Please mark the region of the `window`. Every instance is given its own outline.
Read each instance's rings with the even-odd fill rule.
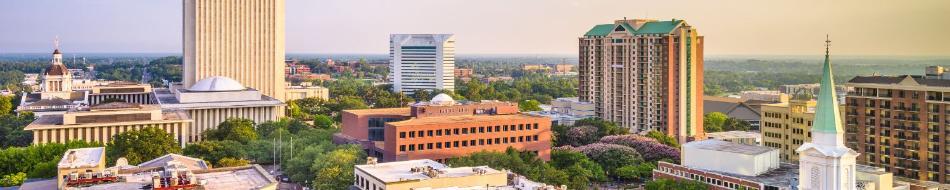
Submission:
[[[415,138],[415,131],[410,131],[409,134],[410,139],[411,138]]]
[[[406,132],[400,132],[400,138],[406,138]]]
[[[427,145],[427,149],[433,149],[433,143],[428,143]]]
[[[453,147],[459,147],[459,141],[454,141],[453,143]]]
[[[476,132],[476,127],[471,127],[469,131],[471,132],[469,133],[475,134]]]
[[[487,139],[487,143],[488,145],[492,145],[493,143],[492,139]]]
[[[424,131],[420,131],[422,130],[418,131],[418,135],[421,139],[421,137],[425,137],[425,135]]]
[[[492,127],[490,126],[487,127],[487,132],[490,132],[488,133],[492,132]]]
[[[436,136],[442,136],[442,130],[436,130],[435,132]]]
[[[449,129],[444,129],[444,134],[447,135],[451,135],[451,130]]]
[[[519,136],[518,138],[518,142],[524,142],[524,136]]]
[[[427,135],[431,137],[432,136],[434,136],[433,133],[434,135],[434,131],[432,130],[428,130],[427,133]]]
[[[446,148],[452,148],[453,147],[450,142],[444,142]]]
[[[404,152],[405,150],[406,152],[406,145],[400,145],[400,146],[399,150]]]
[[[415,151],[415,145],[414,144],[410,144],[409,147],[409,151]]]
[[[510,143],[508,141],[509,139],[508,138],[504,138],[503,141],[503,143],[507,143],[505,144]]]
[[[454,130],[454,135],[459,135],[460,133],[460,129],[456,128]]]
[[[475,146],[476,142],[476,140],[470,140],[470,145]]]
[[[425,150],[424,144],[418,144],[418,150],[423,151],[421,150]]]
[[[478,142],[479,142],[478,145],[485,145],[484,139],[479,139]]]
[[[462,141],[462,147],[467,147],[468,145],[468,141]]]
[[[508,125],[504,125],[503,127],[503,131],[508,131],[509,130],[509,126]]]
[[[533,137],[534,141],[538,141],[539,139],[538,140],[539,136],[538,135],[534,135]]]
[[[385,123],[390,122],[403,120],[398,118],[368,118],[368,136],[369,140],[376,141],[383,141],[385,136],[384,131]],[[400,138],[405,138],[405,134],[401,134]]]
[[[500,138],[495,138],[494,141],[495,144],[501,144]]]
[[[499,126],[495,126],[495,130],[496,132],[500,132],[501,130],[500,131],[501,127]]]
[[[442,143],[435,143],[436,150],[437,149],[442,149],[443,145]]]
[[[510,137],[510,140],[513,144],[515,142],[516,138],[514,137]]]
[[[485,133],[485,127],[479,127],[479,133]]]
[[[462,134],[468,134],[468,128],[462,128]]]
[[[534,129],[539,129],[539,127],[538,123],[534,123],[533,126]]]
[[[519,132],[520,130],[524,130],[524,124],[518,124],[518,128]]]

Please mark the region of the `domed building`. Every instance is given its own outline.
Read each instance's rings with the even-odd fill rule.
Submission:
[[[194,126],[189,134],[192,134],[190,141],[200,141],[202,132],[211,129],[215,129],[217,125],[229,118],[240,118],[249,119],[257,123],[276,120],[283,114],[283,108],[285,104],[275,98],[264,95],[259,91],[248,87],[234,79],[221,76],[213,76],[199,80],[189,87],[174,86],[168,89],[158,89],[154,90],[157,103],[165,110],[184,110],[194,121]]]

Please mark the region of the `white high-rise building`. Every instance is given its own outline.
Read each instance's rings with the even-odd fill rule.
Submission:
[[[813,141],[805,143],[795,151],[799,153],[799,189],[804,190],[851,190],[856,189],[856,162],[857,152],[845,146],[844,128],[843,128],[836,96],[834,82],[827,47],[817,106],[815,118],[811,132]],[[826,40],[826,46],[830,48],[830,40]]]
[[[393,88],[394,92],[402,92],[407,94],[411,94],[417,90],[432,90],[437,89],[454,91],[454,75],[455,63],[454,34],[391,34],[390,39],[390,80],[393,84]]]

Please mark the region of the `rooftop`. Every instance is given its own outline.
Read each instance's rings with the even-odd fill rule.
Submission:
[[[765,153],[776,149],[763,146],[749,145],[729,142],[721,140],[713,139],[709,139],[711,140],[695,141],[691,142],[681,145],[685,148],[696,148],[698,149],[728,152],[749,155],[757,155]]]
[[[216,91],[236,91],[245,90],[245,86],[239,82],[233,79],[227,77],[219,76],[215,76],[211,77],[205,78],[198,81],[187,90],[192,91],[207,92]]]
[[[138,165],[138,167],[161,167],[165,166],[170,162],[175,162],[184,165],[187,169],[192,170],[208,169],[212,168],[203,160],[199,159],[176,154],[169,154],[144,162]]]
[[[56,167],[60,168],[81,168],[98,167],[100,163],[104,157],[105,151],[105,147],[95,147],[91,148],[70,149],[66,151]]]
[[[853,84],[872,84],[895,85],[925,86],[932,87],[950,87],[950,80],[938,79],[930,79],[915,75],[902,75],[898,76],[857,76],[848,81],[848,83]]]
[[[427,159],[415,160],[392,162],[364,165],[356,165],[355,168],[368,174],[386,183],[405,181],[418,181],[436,178],[441,178],[464,177],[478,175],[475,171],[477,169],[484,171],[484,174],[498,174],[502,172],[486,166],[450,168],[443,164]],[[413,172],[412,168],[429,167],[438,172],[438,176],[432,177],[421,172]]]
[[[643,25],[638,28],[626,22],[627,20],[621,20],[625,23],[619,24],[604,24],[596,25],[583,35],[585,36],[605,36],[615,31],[626,31],[632,35],[645,34],[669,34],[677,27],[684,23],[684,21],[674,19],[669,21],[641,20],[636,19],[628,21],[631,21],[637,22],[644,21]]]
[[[31,130],[53,128],[69,128],[75,125],[63,125],[63,115],[54,114],[50,115],[45,115],[38,117],[23,130]],[[156,121],[149,120],[135,121],[133,122],[164,122],[184,120],[189,120],[190,117],[184,112],[180,111],[167,111],[162,113],[162,120]],[[85,123],[82,125],[114,125],[117,123],[127,123],[125,122],[116,122],[114,123]]]
[[[207,102],[181,103],[174,94],[168,89],[157,89],[153,91],[156,99],[163,109],[182,109],[205,108],[215,108],[238,107],[247,107],[266,106],[283,105],[282,102],[266,95],[261,95],[261,100],[245,101],[229,101]]]
[[[392,108],[370,109],[348,110],[344,110],[344,112],[357,115],[359,116],[370,115],[398,115],[407,117],[411,116],[411,108],[407,107],[402,107],[404,108]]]
[[[523,114],[513,114],[511,115],[473,115],[451,116],[431,117],[413,118],[408,120],[392,122],[388,122],[387,124],[399,127],[402,126],[433,125],[445,124],[468,123],[479,122],[500,121],[504,121],[528,119],[533,119],[542,118],[547,119],[547,117],[541,116],[535,116]]]
[[[761,138],[761,133],[744,131],[725,131],[727,132],[722,132],[706,133],[706,136],[713,139],[721,139],[742,138]]]

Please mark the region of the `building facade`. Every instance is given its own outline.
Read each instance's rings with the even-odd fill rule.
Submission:
[[[519,114],[517,104],[507,102],[487,101],[457,103],[446,94],[440,94],[431,101],[418,103],[408,108],[398,108],[355,110],[346,110],[343,114],[343,131],[335,135],[334,141],[338,143],[350,143],[363,145],[369,155],[377,157],[384,161],[398,161],[418,159],[429,159],[441,161],[451,158],[468,155],[475,152],[487,150],[494,151],[504,151],[509,147],[524,151],[536,152],[540,158],[546,160],[550,159],[551,137],[551,120],[547,117]]]
[[[286,94],[285,97],[287,101],[300,99],[311,98],[316,98],[320,99],[325,100],[329,99],[329,91],[327,88],[319,86],[288,86],[285,91]]]
[[[499,188],[508,186],[508,177],[507,173],[485,166],[452,168],[438,162],[427,159],[382,163],[369,163],[365,165],[358,165],[354,166],[356,179],[353,185],[360,190],[376,190],[380,189],[395,190],[430,189],[453,188],[475,188],[479,187],[487,189],[491,187]]]
[[[88,96],[89,105],[97,105],[104,102],[117,101],[140,104],[154,104],[151,85],[147,84],[117,82],[105,85],[100,85],[92,87],[91,91]]]
[[[28,125],[24,129],[33,133],[33,144],[60,143],[76,140],[99,143],[108,143],[114,135],[127,131],[138,130],[149,127],[157,127],[168,133],[183,147],[188,143],[193,142],[189,137],[193,134],[192,129],[192,121],[185,112],[173,111],[162,111],[158,105],[147,105],[119,102],[112,102],[89,107],[74,108],[61,115],[47,115],[41,116]]]
[[[454,83],[455,65],[455,40],[453,34],[392,34],[390,37],[390,74],[389,79],[393,84],[393,91],[411,94],[418,90],[433,90],[438,89],[451,91],[455,89]]]
[[[283,100],[285,86],[284,71],[285,49],[285,0],[233,1],[193,0],[184,0],[183,5],[183,75],[182,79],[185,86],[192,86],[198,81],[208,77],[217,76],[224,76],[229,77],[260,91],[265,95],[279,100]]]
[[[686,140],[700,138],[703,133],[702,121],[703,117],[703,37],[699,35],[696,29],[682,20],[661,21],[645,19],[625,20],[608,24],[596,25],[579,39],[579,97],[581,101],[594,103],[598,117],[614,122],[635,132],[658,130],[677,138],[682,142]]]
[[[948,184],[950,180],[950,137],[950,87],[950,80],[937,78],[903,75],[905,76],[859,76],[850,80],[847,85],[854,87],[855,91],[847,95],[847,123],[846,127],[847,145],[861,154],[857,159],[859,163],[886,168],[897,175],[915,180],[927,181]]]
[[[280,100],[264,95],[255,89],[246,87],[235,80],[225,77],[216,76],[203,79],[188,88],[176,86],[169,89],[158,89],[154,91],[155,100],[164,110],[173,110],[186,112],[195,122],[189,133],[188,141],[202,141],[201,133],[210,129],[216,129],[219,124],[231,118],[249,119],[256,123],[278,120],[284,113],[285,105]]]

